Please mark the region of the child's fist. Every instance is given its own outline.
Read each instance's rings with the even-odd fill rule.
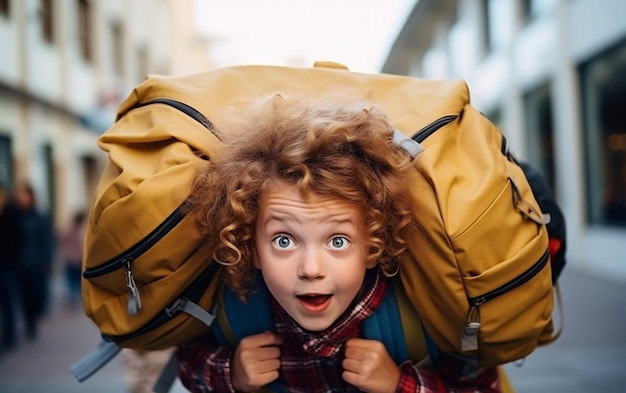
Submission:
[[[379,393],[394,392],[400,376],[400,372],[398,367],[393,360],[382,343],[378,341],[354,338],[347,341],[345,349],[345,357],[342,364],[344,369],[342,376],[345,381],[368,393]]]
[[[235,351],[232,363],[231,375],[233,387],[238,391],[247,392],[255,390],[277,379],[279,375],[280,361],[280,346],[282,343],[282,338],[274,333],[266,332],[260,334],[249,336],[242,339]]]

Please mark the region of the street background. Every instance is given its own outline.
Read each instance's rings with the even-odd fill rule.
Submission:
[[[80,383],[76,380],[70,370],[70,366],[85,356],[97,346],[100,341],[100,335],[94,324],[84,315],[81,307],[70,307],[67,301],[62,273],[54,276],[53,287],[54,300],[49,315],[41,322],[39,336],[35,341],[29,341],[25,338],[21,339],[17,349],[8,353],[0,354],[0,393],[122,393],[127,392],[122,372],[122,363],[119,355],[84,382]],[[170,393],[187,392],[177,381]]]
[[[466,80],[473,105],[500,127],[518,156],[539,168],[548,177],[568,222],[568,265],[561,280],[565,316],[563,336],[554,344],[537,350],[520,365],[506,365],[517,392],[626,392],[626,240],[626,118],[621,114],[626,106],[626,1],[618,0],[475,1],[407,0],[321,0],[306,2],[235,0],[224,2],[197,0],[0,1],[0,47],[4,56],[0,64],[0,181],[10,186],[22,181],[33,183],[40,210],[54,218],[55,230],[65,229],[75,212],[89,210],[97,182],[108,159],[96,141],[111,125],[121,101],[150,74],[182,75],[228,66],[255,63],[310,67],[315,60],[331,60],[346,64],[354,71],[408,75],[421,78]],[[0,393],[47,392],[125,392],[119,358],[80,385],[69,372],[70,365],[90,352],[99,342],[98,331],[80,310],[66,307],[61,276],[55,279],[55,301],[36,342],[22,339],[16,351],[0,354]]]
[[[559,283],[562,295],[565,319],[563,332],[558,341],[546,347],[539,348],[521,364],[510,364],[506,366],[511,381],[518,393],[579,393],[588,392],[621,393],[626,391],[626,297],[626,283],[590,275],[566,267]],[[110,393],[125,392],[120,357],[116,358],[97,373],[83,383],[77,382],[69,370],[70,366],[92,350],[99,341],[98,330],[83,314],[81,309],[69,308],[66,303],[63,284],[60,278],[56,276],[54,286],[54,304],[49,316],[43,321],[39,338],[33,342],[22,340],[17,350],[0,355],[0,392],[5,393]],[[177,382],[171,393],[182,393],[186,390]]]
[[[525,360],[521,366],[514,364],[507,365],[509,376],[518,393],[581,393],[585,392],[620,393],[626,392],[626,283],[608,278],[598,278],[567,267],[559,280],[564,312],[564,323],[562,335],[557,341],[547,346],[539,348]]]

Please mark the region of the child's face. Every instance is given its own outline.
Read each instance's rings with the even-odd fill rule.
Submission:
[[[357,294],[362,284],[366,269],[376,265],[376,261],[368,262],[365,253],[365,237],[363,215],[359,208],[341,199],[313,196],[305,202],[296,187],[280,183],[264,195],[261,211],[256,227],[256,245],[258,257],[254,265],[261,270],[268,289],[290,316],[305,329],[318,332],[329,327],[349,306]]]

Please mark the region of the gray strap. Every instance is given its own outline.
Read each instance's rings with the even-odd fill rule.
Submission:
[[[88,378],[109,362],[111,360],[120,352],[121,348],[116,344],[110,341],[102,340],[96,349],[80,360],[72,365],[71,365],[70,369],[72,373],[79,382],[82,382]]]
[[[155,393],[168,393],[171,389],[177,377],[178,369],[178,364],[176,359],[175,354],[172,354],[167,364],[166,364],[154,386],[152,391]]]
[[[397,144],[403,148],[408,153],[414,158],[424,150],[420,144],[414,140],[408,137],[400,131],[394,128],[393,142]]]
[[[215,311],[217,306],[215,306],[212,314],[197,304],[184,297],[181,297],[175,301],[172,305],[165,310],[168,315],[173,316],[177,311],[182,311],[192,316],[201,321],[209,327],[215,319]],[[153,388],[154,393],[168,393],[171,389],[177,377],[178,369],[177,361],[173,353],[158,379]]]
[[[165,309],[166,313],[171,317],[177,313],[178,311],[182,311],[192,316],[201,321],[208,326],[211,326],[215,318],[215,315],[202,308],[202,307],[184,297],[180,297],[173,304]]]
[[[118,345],[110,341],[102,340],[97,349],[93,351],[70,367],[71,372],[79,382],[83,382],[105,365],[119,353],[121,349]],[[196,318],[210,327],[215,319],[215,307],[212,314],[197,304],[183,297],[176,300],[173,304],[165,309],[168,316],[173,317],[177,312],[182,311]],[[160,393],[165,393],[169,391],[177,375],[177,366],[173,354],[171,358],[155,386],[155,392]]]

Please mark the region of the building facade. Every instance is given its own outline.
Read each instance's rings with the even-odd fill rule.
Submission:
[[[539,168],[548,179],[566,216],[568,233],[568,266],[626,281],[626,118],[622,114],[626,107],[626,2],[619,0],[418,0],[392,47],[382,71],[388,73],[430,78],[457,78],[466,80],[471,91],[472,103],[502,129],[517,156]]]
[[[0,47],[4,56],[0,66],[0,181],[10,186],[17,182],[28,181],[34,186],[40,209],[51,213],[57,227],[64,225],[74,211],[87,209],[107,156],[97,146],[97,137],[112,124],[117,106],[126,95],[150,73],[166,74],[185,73],[207,67],[207,52],[205,44],[194,31],[192,0],[0,0]]]

